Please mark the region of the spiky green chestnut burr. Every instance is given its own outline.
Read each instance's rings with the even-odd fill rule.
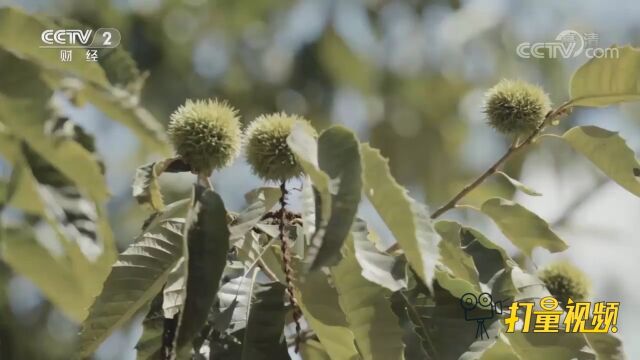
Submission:
[[[240,124],[237,111],[226,103],[215,100],[187,100],[185,104],[181,106],[171,115],[168,127],[168,134],[177,154],[190,165],[193,172],[208,175],[214,170],[228,165],[238,154],[241,144],[241,135]]]
[[[507,135],[525,135],[532,132],[543,122],[546,115],[551,109],[551,103],[547,94],[538,86],[519,80],[505,80],[501,81],[487,92],[484,112],[487,116],[487,120],[490,125],[500,132]]]
[[[245,150],[247,161],[255,174],[264,180],[282,182],[300,176],[303,171],[287,143],[287,138],[290,134],[295,124],[299,123],[315,136],[316,133],[307,120],[295,115],[288,115],[284,113],[276,113],[257,117],[248,127],[245,133]]]
[[[539,272],[539,277],[544,283],[549,291],[561,304],[566,305],[569,298],[575,301],[584,301],[588,299],[590,291],[590,282],[587,276],[580,269],[568,262],[564,261],[551,264]]]

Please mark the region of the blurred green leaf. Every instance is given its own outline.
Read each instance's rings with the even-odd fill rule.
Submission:
[[[317,335],[321,343],[332,359],[356,360],[361,357],[356,349],[354,335],[350,329],[344,313],[341,310],[336,289],[329,284],[327,276],[321,271],[312,272],[307,275],[303,284],[297,284],[295,292],[295,296],[304,315],[304,318]]]
[[[437,236],[432,228],[428,213],[425,206],[418,203],[409,196],[406,189],[399,185],[390,172],[388,161],[382,156],[378,150],[372,148],[367,144],[361,144],[361,150],[363,162],[364,184],[364,192],[394,236],[398,244],[404,252],[408,262],[426,284],[430,284],[434,275],[434,269],[437,262],[437,252],[436,248]]]
[[[636,196],[640,196],[640,164],[637,159],[633,150],[629,148],[624,139],[619,136],[617,132],[613,132],[594,126],[584,126],[580,127],[575,127],[567,131],[561,138],[577,151],[585,156],[590,160],[603,172],[610,178]]]
[[[358,351],[365,360],[378,359],[383,360],[404,359],[404,344],[402,340],[402,333],[397,316],[392,312],[388,298],[392,294],[389,290],[369,281],[362,276],[362,269],[355,256],[355,251],[353,243],[353,237],[349,237],[345,243],[342,250],[343,258],[338,265],[331,268],[332,278],[337,290],[340,306],[345,315],[350,328],[354,335]],[[359,236],[366,236],[366,226],[360,226],[353,231],[360,232]]]
[[[46,160],[93,199],[99,202],[106,200],[109,194],[101,166],[92,153],[86,150],[82,145],[71,139],[48,136],[44,130],[44,124],[50,115],[40,101],[20,100],[12,100],[0,94],[0,119],[13,133],[21,138],[39,155]]]
[[[180,317],[176,334],[176,352],[180,354],[191,349],[191,342],[205,324],[209,310],[213,305],[223,271],[225,267],[227,254],[229,249],[229,232],[226,219],[227,214],[222,200],[218,194],[211,190],[197,185],[194,194],[194,202],[187,217],[184,230],[188,252],[185,256],[186,274],[186,284],[184,305],[180,312]]]
[[[537,192],[536,190],[511,177],[505,173],[501,171],[497,171],[496,174],[500,175],[503,177],[517,189],[528,195],[533,196],[542,196],[542,193]]]
[[[614,360],[626,360],[622,343],[617,337],[612,334],[606,333],[585,333],[584,335],[587,341],[597,354],[599,360],[601,359]]]
[[[272,360],[289,359],[286,341],[283,335],[285,320],[286,309],[284,305],[284,298],[285,286],[278,282],[272,282],[265,284],[257,284],[252,294],[251,305],[243,345],[242,359],[247,360]]]
[[[619,47],[614,46],[606,51],[617,50],[618,56],[593,58],[579,68],[572,77],[570,83],[570,104],[578,106],[591,106],[600,107],[622,102],[640,100],[640,49],[629,46]]]
[[[142,233],[118,258],[104,284],[103,289],[92,306],[80,332],[79,347],[80,356],[88,358],[111,333],[125,324],[159,292],[166,281],[169,274],[183,253],[182,229],[185,221],[179,216],[184,212],[187,202],[183,200],[169,205],[146,226]]]
[[[68,258],[59,255],[55,256],[46,248],[38,242],[33,232],[27,226],[20,229],[5,228],[6,236],[0,244],[2,261],[9,265],[17,274],[24,276],[34,283],[47,298],[69,317],[76,321],[81,321],[85,314],[85,309],[91,302],[92,294],[88,294],[84,291],[83,282],[74,271]]]
[[[109,83],[102,68],[96,63],[86,61],[84,56],[77,56],[81,53],[76,51],[70,62],[61,62],[59,49],[47,48],[40,48],[42,32],[49,29],[56,30],[61,29],[55,23],[43,17],[27,14],[15,8],[8,7],[0,9],[0,46],[20,57],[26,58],[43,68],[57,71],[63,74],[69,74],[102,86],[108,86]]]
[[[480,210],[492,219],[511,242],[523,251],[526,255],[530,257],[533,249],[536,247],[541,247],[546,249],[553,253],[562,251],[568,248],[567,244],[552,231],[546,221],[517,203],[507,200],[499,198],[488,199],[482,206]]]

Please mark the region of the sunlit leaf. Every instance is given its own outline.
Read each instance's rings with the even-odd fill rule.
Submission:
[[[356,259],[353,243],[351,236],[345,243],[342,250],[343,258],[338,265],[331,268],[334,283],[338,292],[339,304],[345,315],[349,326],[354,335],[358,350],[364,359],[378,359],[383,360],[404,359],[404,345],[402,341],[402,332],[398,319],[391,309],[388,297],[392,294],[389,290],[369,281],[362,276],[362,269]],[[361,232],[360,236],[366,236],[366,227],[361,227],[355,230]]]
[[[257,268],[245,274],[242,267],[237,274],[222,285],[218,294],[220,309],[221,312],[226,312],[229,308],[233,307],[233,311],[229,326],[226,330],[230,333],[236,332],[245,329],[250,310],[252,294],[256,278],[259,272]]]
[[[634,152],[626,143],[626,141],[615,132],[610,131],[594,126],[583,126],[581,127],[575,127],[567,131],[561,138],[565,140],[570,146],[593,162],[596,166],[610,178],[630,192],[640,197],[640,163],[636,157]]]
[[[571,104],[581,106],[594,106],[599,107],[627,101],[635,101],[640,100],[640,50],[629,46],[619,47],[613,47],[606,50],[612,54],[617,53],[618,56],[594,57],[576,71],[570,80],[570,90]]]
[[[482,206],[481,210],[492,219],[511,242],[523,251],[527,256],[531,256],[532,251],[536,247],[541,247],[553,252],[558,252],[568,249],[567,244],[552,231],[546,221],[517,203],[508,200],[497,198],[487,200]]]
[[[104,284],[102,292],[96,299],[90,310],[89,315],[82,325],[79,342],[81,356],[90,356],[109,335],[128,321],[155,296],[159,293],[169,274],[183,253],[182,229],[184,224],[184,219],[180,218],[183,213],[188,202],[183,200],[170,205],[159,215],[154,218],[145,228],[142,234],[119,256]]]
[[[364,183],[364,189],[365,193],[387,226],[391,231],[400,247],[404,252],[408,262],[424,282],[429,286],[434,276],[434,269],[437,262],[437,252],[436,248],[437,236],[432,228],[426,207],[409,197],[406,189],[399,185],[391,175],[387,159],[383,158],[379,151],[372,148],[367,144],[361,144],[361,150],[363,163]]]
[[[307,322],[317,335],[321,343],[332,359],[338,359],[353,360],[361,358],[356,349],[354,335],[348,326],[349,326],[344,313],[338,309],[340,309],[337,292],[335,288],[331,287],[325,274],[319,271],[309,273],[306,278],[304,284],[299,284],[296,288],[296,298]]]
[[[406,261],[403,256],[394,256],[380,251],[368,237],[368,230],[366,224],[361,219],[356,219],[353,225],[351,235],[353,239],[355,251],[355,256],[362,270],[361,275],[367,280],[392,291],[396,291],[407,286],[405,270],[406,265]]]
[[[505,173],[501,171],[497,171],[496,174],[500,175],[503,177],[517,189],[528,195],[533,196],[542,196],[542,193],[537,192],[536,190],[511,177]]]

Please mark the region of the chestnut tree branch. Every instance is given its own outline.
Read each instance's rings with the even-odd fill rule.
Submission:
[[[548,124],[554,121],[559,117],[568,113],[570,103],[567,102],[556,109],[548,113],[538,127],[529,135],[525,139],[520,142],[516,139],[508,149],[505,154],[501,157],[483,173],[466,186],[445,204],[433,212],[430,216],[431,219],[435,219],[456,206],[457,203],[469,193],[485,181],[488,177],[497,172],[504,163],[515,154],[528,145],[543,131]]]

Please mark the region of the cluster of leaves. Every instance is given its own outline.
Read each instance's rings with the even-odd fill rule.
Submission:
[[[226,211],[222,197],[198,177],[191,198],[164,205],[158,178],[163,172],[188,170],[175,157],[140,167],[134,182],[134,196],[154,210],[139,235],[110,268],[115,256],[103,209],[108,194],[101,165],[90,138],[80,127],[50,110],[49,101],[55,91],[65,92],[78,102],[89,101],[111,117],[129,126],[147,143],[164,152],[164,134],[148,112],[136,105],[143,76],[138,74],[125,84],[110,82],[123,77],[108,76],[109,68],[81,61],[65,65],[29,44],[44,28],[56,28],[56,23],[8,9],[0,10],[0,54],[5,62],[19,62],[37,80],[37,92],[7,74],[9,86],[0,88],[0,152],[13,167],[3,206],[22,210],[25,222],[3,227],[1,258],[12,270],[32,280],[54,304],[82,325],[77,356],[89,358],[109,335],[139,315],[145,315],[144,332],[137,346],[139,359],[201,358],[286,359],[295,346],[303,359],[398,359],[407,358],[456,359],[623,358],[620,341],[607,334],[504,334],[499,318],[487,323],[490,338],[477,340],[461,310],[459,299],[464,293],[491,293],[494,299],[536,299],[550,294],[542,281],[519,266],[503,249],[474,228],[453,221],[435,221],[440,214],[454,207],[473,187],[466,188],[445,210],[431,214],[392,177],[387,160],[368,144],[360,143],[350,130],[336,125],[323,131],[317,139],[296,126],[286,141],[306,176],[300,197],[302,213],[285,212],[286,224],[272,214],[285,195],[278,187],[261,187],[246,194],[247,208],[236,214]],[[593,59],[579,69],[570,82],[571,99],[552,111],[528,138],[510,148],[508,153],[477,182],[495,174],[505,176],[513,185],[530,195],[540,195],[497,169],[514,151],[532,143],[562,114],[576,106],[602,106],[640,99],[639,50],[623,47],[617,59]],[[592,161],[606,176],[640,197],[640,162],[618,134],[593,126],[583,126],[556,136]],[[564,251],[569,246],[538,216],[521,205],[505,199],[490,198],[477,210],[495,222],[503,234],[528,257],[537,246],[552,252]],[[355,217],[363,195],[374,207],[397,243],[385,249],[363,219]],[[27,229],[28,222],[46,222],[60,239],[65,254],[54,257]],[[298,306],[303,313],[301,334],[290,331]],[[285,256],[280,243],[283,229],[291,245],[292,257]],[[27,29],[22,42],[9,39],[14,28]],[[293,269],[293,285],[287,279],[288,267]],[[285,294],[292,287],[293,298]]]

